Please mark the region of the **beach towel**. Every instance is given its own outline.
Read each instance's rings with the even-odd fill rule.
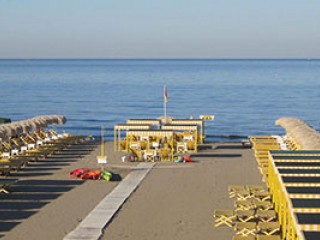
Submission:
[[[87,168],[80,168],[76,169],[70,172],[70,177],[75,178],[81,178],[84,174],[88,172],[90,170]]]
[[[99,170],[91,170],[82,175],[82,179],[87,180],[91,179],[92,180],[96,180],[100,179],[101,171]]]

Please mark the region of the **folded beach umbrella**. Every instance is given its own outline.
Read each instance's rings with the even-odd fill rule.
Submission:
[[[65,124],[67,120],[65,116],[61,115],[52,115],[52,116],[54,120],[53,124],[57,124],[60,125]]]
[[[295,132],[295,129],[297,129],[301,127],[303,128],[305,124],[300,120],[295,118],[285,117],[284,117],[277,120],[276,120],[275,124],[282,127],[287,131],[285,132],[292,134],[290,133]]]
[[[3,131],[6,137],[11,137],[17,135],[16,129],[10,124],[5,124],[1,126],[1,129],[3,129]]]
[[[312,146],[320,140],[313,135],[299,135],[298,138],[299,142],[303,149],[312,149]]]
[[[20,121],[16,123],[19,124],[22,128],[24,133],[27,133],[32,129],[30,123],[26,120],[22,120],[24,121]]]
[[[320,149],[320,133],[300,119],[294,118],[285,117],[281,118],[276,121],[276,125],[282,126],[290,136],[292,136],[299,145],[305,150],[311,150]]]
[[[15,122],[12,122],[11,124],[11,128],[13,128],[15,130],[16,134],[20,134],[23,133],[23,127],[19,124]]]
[[[10,124],[6,123],[5,124],[1,124],[0,126],[0,130],[4,130],[5,126],[8,126]]]
[[[57,120],[57,124],[65,124],[67,120],[65,116],[61,115],[55,115]]]
[[[289,131],[290,135],[292,135],[294,138],[298,140],[298,139],[301,140],[306,137],[310,135],[312,136],[314,134],[311,129],[305,126],[306,125],[300,125],[302,126],[298,126],[294,128]]]
[[[316,130],[305,124],[306,125],[302,125],[299,127],[297,127],[292,130],[292,134],[293,136],[303,148],[304,149],[312,149],[312,148],[316,143],[320,142],[320,138],[318,133]]]
[[[288,117],[283,117],[276,120],[275,124],[282,127],[288,132],[289,132],[294,128],[296,127],[304,124],[300,119]]]
[[[53,115],[42,115],[44,116],[39,116],[35,118],[38,120],[44,122],[46,122],[47,125],[50,125],[54,123],[54,119]]]
[[[5,133],[3,129],[0,129],[0,138],[1,140],[5,140],[6,138],[6,137]]]
[[[56,125],[59,124],[59,120],[57,116],[58,115],[53,115],[53,117],[52,124]]]
[[[320,145],[320,137],[316,135],[312,135],[310,137],[310,135],[301,140],[301,144],[303,148],[303,149],[308,150],[312,150],[318,148],[316,147]]]
[[[48,125],[46,120],[40,118],[36,118],[32,121],[35,121],[40,127],[41,128],[46,128]]]
[[[41,128],[41,126],[37,121],[30,119],[31,120],[26,120],[26,123],[24,124],[28,124],[32,130],[37,130]]]

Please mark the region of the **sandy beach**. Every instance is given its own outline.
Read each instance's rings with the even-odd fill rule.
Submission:
[[[234,233],[232,229],[226,228],[214,228],[213,223],[213,210],[219,208],[233,209],[233,200],[229,199],[227,189],[228,185],[237,184],[262,184],[259,171],[251,149],[243,148],[240,143],[213,143],[204,145],[200,152],[191,156],[194,161],[193,163],[157,163],[124,204],[105,229],[101,239],[223,239],[230,239]],[[10,178],[19,179],[9,195],[2,194],[0,199],[1,213],[1,234],[4,239],[23,239],[27,240],[48,239],[62,239],[78,225],[106,195],[110,193],[121,181],[85,181],[69,178],[69,171],[80,167],[99,168],[95,157],[100,154],[97,145],[92,152],[82,157],[61,155],[31,164],[23,170],[12,174]],[[121,162],[122,153],[113,153],[113,142],[106,142],[106,152],[108,156],[108,169],[120,175],[122,179],[126,177],[138,163]]]

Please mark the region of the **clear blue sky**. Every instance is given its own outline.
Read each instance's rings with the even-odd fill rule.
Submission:
[[[320,0],[163,0],[0,0],[0,58],[320,58]]]

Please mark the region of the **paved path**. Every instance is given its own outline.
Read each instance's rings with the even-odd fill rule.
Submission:
[[[82,239],[91,240],[95,240],[99,239],[102,234],[103,228],[110,222],[112,218],[127,199],[145,177],[154,165],[154,163],[142,163],[137,166],[135,170],[130,173],[117,187],[100,202],[80,224],[71,232],[63,240],[76,240]]]

